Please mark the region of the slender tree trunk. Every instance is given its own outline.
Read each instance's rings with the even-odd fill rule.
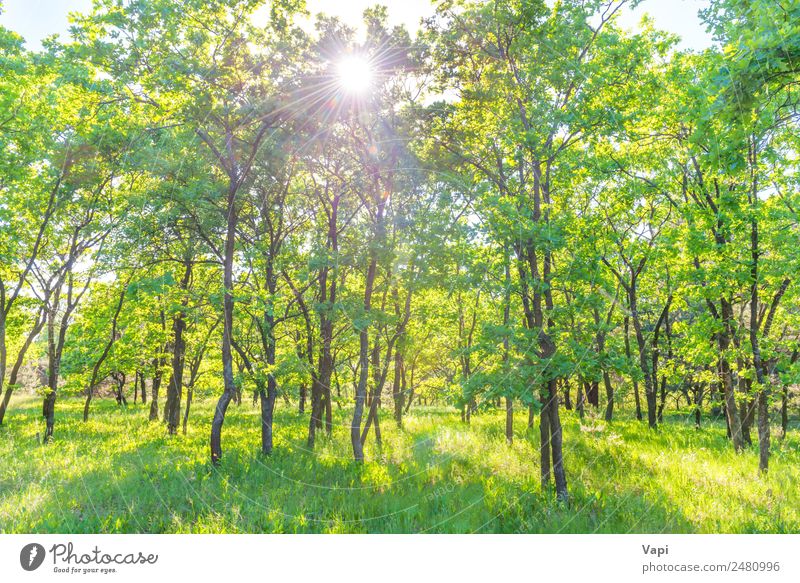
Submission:
[[[187,435],[187,427],[190,410],[191,405],[193,396],[193,384],[189,384],[187,387],[187,396],[184,414],[182,424],[182,431],[183,435]]]
[[[127,406],[127,401],[124,394],[125,380],[125,373],[117,373],[112,375],[117,385],[117,391],[116,400],[119,406]]]
[[[512,398],[507,396],[505,399],[505,406],[506,416],[505,431],[507,443],[510,445],[513,441],[513,402]]]
[[[727,421],[730,431],[735,451],[740,452],[743,446],[742,427],[735,400],[732,372],[726,354],[730,347],[732,324],[734,320],[733,307],[726,299],[722,297],[721,302],[722,310],[723,330],[717,334],[720,353],[720,367],[723,389],[723,396]]]
[[[18,374],[21,368],[28,350],[31,345],[43,328],[46,322],[46,312],[43,307],[37,314],[37,318],[33,327],[29,332],[19,351],[9,376],[9,380],[0,405],[0,425],[2,425],[9,402],[13,392],[17,384]],[[5,353],[6,349],[5,344],[5,331],[0,331],[0,367],[0,376],[4,376],[5,372]],[[4,327],[4,316],[0,315],[0,327]],[[0,387],[2,387],[2,378],[0,378]]]
[[[551,456],[551,445],[550,440],[551,436],[549,406],[549,401],[546,395],[542,393],[541,398],[542,407],[540,417],[540,464],[541,468],[540,477],[542,490],[546,491],[550,488],[551,474],[551,468],[550,464]]]
[[[510,318],[512,286],[511,273],[511,265],[510,246],[506,241],[503,248],[505,293],[504,298],[503,327],[505,328],[503,340],[503,370],[506,375],[510,374]],[[506,412],[505,429],[506,441],[510,446],[513,442],[513,400],[510,394],[506,394],[505,399],[505,408]]]
[[[664,309],[663,325],[666,338],[667,348],[667,360],[671,361],[673,357],[672,346],[672,332],[670,312],[670,302],[668,301]],[[667,388],[667,380],[666,375],[662,375],[660,397],[660,401],[658,411],[658,422],[663,424],[663,412],[666,404]],[[658,346],[654,346],[654,351],[658,350]],[[654,372],[656,369],[656,365],[654,362]],[[657,330],[655,334],[659,334]]]
[[[311,413],[309,421],[307,444],[309,449],[314,449],[316,438],[316,430],[319,425],[321,416],[322,402],[322,389],[320,385],[321,380],[312,380],[311,401]]]
[[[151,385],[151,397],[149,417],[149,421],[157,421],[159,417],[158,397],[163,374],[163,357],[157,357],[154,361],[155,372],[154,373]]]
[[[210,437],[210,450],[212,464],[218,464],[222,456],[221,434],[226,412],[231,401],[236,397],[237,389],[234,381],[232,347],[234,306],[233,293],[233,265],[237,216],[235,205],[235,198],[237,187],[236,180],[231,179],[227,202],[227,226],[223,266],[223,283],[224,287],[222,356],[224,389],[216,405],[212,421]]]
[[[319,281],[320,305],[319,327],[321,345],[316,376],[312,374],[311,399],[311,415],[309,420],[308,447],[314,448],[316,430],[321,424],[323,404],[326,412],[326,429],[329,437],[332,432],[332,414],[330,405],[331,397],[330,388],[334,365],[332,352],[333,334],[333,317],[335,305],[337,301],[338,267],[338,215],[339,195],[335,195],[330,201],[331,208],[328,214],[328,231],[327,238],[328,260],[320,270]],[[307,350],[311,353],[312,339],[309,328],[307,339]],[[300,397],[304,402],[304,395]],[[323,397],[327,402],[323,403]]]
[[[667,302],[655,327],[652,340],[652,351],[648,351],[648,344],[645,339],[638,310],[637,287],[637,277],[632,277],[627,289],[629,300],[630,317],[633,323],[639,354],[639,363],[644,376],[645,394],[649,428],[657,429],[657,390],[658,376],[657,372],[658,352],[658,332],[669,308],[671,297]]]
[[[759,391],[757,396],[758,406],[758,424],[759,446],[759,470],[764,473],[768,472],[770,452],[770,425],[768,404],[769,400],[769,390],[766,386]]]
[[[6,374],[7,360],[6,327],[6,313],[5,288],[1,280],[0,283],[0,292],[3,292],[0,296],[0,388],[0,392],[2,392]],[[2,424],[13,389],[10,385],[6,389],[0,407],[0,426]]]
[[[117,333],[117,327],[118,317],[121,311],[127,289],[127,283],[121,292],[112,320],[112,325],[109,339],[105,346],[103,351],[93,367],[92,374],[87,390],[87,395],[83,412],[83,421],[88,422],[90,404],[92,400],[95,385],[98,379],[98,375],[100,367],[107,357],[116,339]]]
[[[47,324],[48,338],[47,342],[48,366],[47,372],[48,386],[46,394],[43,403],[43,415],[46,425],[44,439],[44,443],[49,443],[52,439],[54,431],[54,411],[58,387],[59,365],[55,335],[55,322],[57,305],[50,310],[47,316]]]
[[[311,415],[309,420],[308,441],[308,448],[314,448],[316,430],[321,424],[323,408],[323,396],[329,391],[332,375],[333,363],[331,349],[333,329],[331,320],[325,316],[321,316],[321,350],[317,375],[312,379],[311,402]]]
[[[657,395],[656,388],[654,385],[654,379],[646,377],[649,375],[645,375],[645,385],[646,399],[648,418],[648,424],[651,429],[656,429],[658,424],[657,417]]]
[[[610,377],[608,371],[603,371],[603,378],[605,389],[607,401],[605,412],[605,419],[607,422],[611,422],[613,417],[614,405],[614,392]]]
[[[329,438],[332,434],[333,429],[332,410],[332,399],[331,382],[329,381],[325,388],[324,398],[325,414],[325,426],[326,434]]]
[[[261,407],[261,427],[262,443],[261,450],[263,455],[271,455],[273,448],[273,426],[274,410],[277,393],[277,382],[275,376],[270,372],[267,377],[267,381],[266,394],[263,386],[260,387],[259,392]],[[264,316],[267,333],[267,344],[265,348],[267,363],[270,371],[274,370],[276,360],[276,343],[274,333],[274,317],[271,310]],[[275,289],[271,289],[271,293],[275,294]]]
[[[759,469],[763,473],[767,473],[769,464],[770,448],[770,429],[768,404],[769,394],[769,380],[765,372],[761,355],[758,330],[760,325],[759,312],[759,279],[758,264],[760,252],[759,245],[758,218],[753,207],[751,222],[751,280],[749,337],[752,351],[753,365],[755,370],[758,389],[756,397],[758,413]],[[756,207],[758,194],[756,187],[755,169],[753,169],[753,187],[751,195],[751,206]],[[769,332],[772,315],[771,311],[764,328],[765,337]],[[751,155],[754,163],[755,159],[755,145],[751,145]]]
[[[48,345],[48,390],[43,403],[43,413],[46,423],[44,442],[49,443],[53,437],[55,417],[55,406],[57,395],[61,360],[67,332],[71,315],[91,282],[91,278],[87,279],[81,292],[76,293],[71,266],[77,256],[74,237],[70,253],[70,257],[65,264],[63,277],[56,285],[52,294],[53,303],[48,306],[47,315]],[[65,296],[66,303],[61,311],[61,293],[65,281],[68,287]],[[58,314],[58,326],[56,329],[56,320]]]
[[[635,374],[631,374],[631,378],[634,396],[636,417],[640,422],[643,418],[639,391],[639,385]],[[628,362],[631,363],[631,353],[629,333],[629,316],[624,316],[624,340],[626,357]]]
[[[381,405],[382,391],[385,381],[385,377],[391,357],[391,342],[387,348],[385,371],[380,371],[380,359],[376,342],[376,346],[373,350],[373,381],[374,385],[371,391],[371,399],[368,405],[368,413],[361,436],[362,445],[366,443],[366,438],[373,423],[375,426],[376,442],[381,447],[381,436],[379,422],[379,409]]]
[[[742,436],[743,444],[747,446],[752,446],[751,430],[755,417],[757,405],[757,397],[752,396],[752,381],[749,379],[742,379],[740,383],[741,390],[740,391],[741,397],[739,414],[741,420]],[[745,367],[743,363],[742,369]]]
[[[553,462],[552,468],[556,487],[557,499],[565,503],[568,501],[568,492],[566,476],[563,459],[563,435],[558,408],[558,394],[556,380],[554,379],[549,382],[549,401],[548,408],[549,418],[550,442]]]
[[[781,399],[781,420],[782,438],[786,437],[788,426],[788,385],[783,385]]]
[[[395,352],[395,361],[393,381],[392,392],[394,408],[394,417],[398,428],[402,428],[402,415],[404,403],[403,401],[404,395],[402,379],[404,375],[403,366],[403,360],[401,344],[398,344],[398,348]]]
[[[355,397],[355,405],[351,427],[351,441],[355,461],[364,462],[363,446],[361,440],[361,423],[366,397],[369,368],[369,340],[367,327],[362,324],[363,327],[359,333],[360,349],[359,358],[360,372]],[[369,304],[376,265],[374,260],[369,267],[367,279],[368,283],[365,302],[365,307]]]
[[[663,375],[661,379],[660,394],[660,400],[658,405],[657,416],[658,423],[663,423],[663,412],[665,407],[666,399],[666,390],[667,380],[666,375]]]
[[[377,270],[378,256],[376,247],[383,242],[385,228],[383,223],[386,200],[381,193],[377,193],[377,207],[375,217],[375,235],[371,242],[369,253],[369,263],[365,279],[364,298],[363,307],[364,311],[363,320],[359,328],[359,361],[360,371],[358,383],[356,388],[354,412],[351,424],[351,442],[355,461],[360,463],[364,461],[363,444],[361,438],[361,426],[366,398],[370,367],[369,356],[369,331],[371,312],[372,297]]]
[[[695,424],[697,429],[700,429],[701,425],[701,416],[703,396],[703,385],[700,381],[695,384],[694,396],[695,416]]]
[[[139,372],[139,376],[141,395],[141,401],[143,405],[147,403],[146,382],[145,376],[144,372]]]
[[[582,379],[578,379],[577,385],[576,406],[576,411],[578,412],[580,420],[583,420],[585,415],[585,401],[586,387],[589,383],[585,383]]]
[[[412,405],[415,394],[415,385],[413,381],[413,366],[412,371],[410,383],[404,412],[406,415],[409,413],[411,405]]]
[[[151,387],[152,395],[149,416],[149,421],[157,421],[159,417],[159,412],[158,399],[160,387],[163,376],[163,368],[166,363],[166,359],[163,353],[167,352],[167,346],[160,346],[160,353],[153,361],[154,373]],[[166,335],[166,316],[163,308],[160,312],[160,321],[162,332]]]
[[[179,309],[173,317],[173,346],[171,379],[168,384],[167,398],[165,408],[165,415],[168,432],[171,436],[176,434],[180,423],[181,402],[186,349],[184,335],[186,328],[185,316],[189,300],[188,293],[193,270],[193,260],[188,254],[184,261],[184,273],[179,288],[182,296]]]

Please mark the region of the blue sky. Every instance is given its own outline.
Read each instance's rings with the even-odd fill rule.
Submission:
[[[3,12],[0,16],[0,24],[21,34],[27,41],[29,48],[39,48],[41,39],[52,34],[65,34],[68,29],[67,13],[74,11],[87,11],[91,5],[91,0],[0,0],[3,6]],[[646,0],[634,10],[625,8],[621,16],[623,24],[627,27],[634,28],[645,11],[653,16],[659,28],[678,34],[682,37],[681,47],[700,50],[710,45],[710,38],[696,14],[698,9],[706,5],[709,0]],[[309,10],[313,13],[322,12],[337,15],[347,22],[357,25],[364,8],[379,3],[387,5],[392,19],[395,23],[402,23],[412,30],[416,29],[420,18],[432,14],[431,0],[307,0]]]

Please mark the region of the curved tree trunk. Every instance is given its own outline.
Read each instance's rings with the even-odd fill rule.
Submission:
[[[83,412],[83,421],[87,423],[88,419],[90,406],[93,396],[94,389],[98,379],[97,379],[100,367],[107,357],[117,337],[117,327],[118,317],[121,311],[127,289],[127,284],[122,290],[112,320],[112,325],[109,339],[105,346],[103,351],[93,367],[92,374],[87,390],[87,395]]]
[[[36,337],[37,337],[43,328],[46,321],[45,309],[41,308],[37,314],[37,318],[33,327],[29,332],[17,355],[16,359],[10,373],[7,387],[3,395],[2,402],[0,402],[0,425],[2,425],[13,391],[16,386],[19,372],[23,364],[25,355]],[[0,360],[5,360],[4,332],[0,332],[0,343],[4,343],[0,350]],[[4,374],[5,368],[5,362],[0,368],[0,374]],[[0,386],[2,386],[2,381],[0,378]]]

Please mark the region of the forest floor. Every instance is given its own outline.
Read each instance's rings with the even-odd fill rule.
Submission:
[[[208,434],[213,406],[210,401],[194,405],[187,436],[168,437],[161,423],[147,423],[147,407],[140,404],[121,408],[111,400],[96,402],[88,424],[81,421],[82,401],[66,398],[58,401],[54,443],[39,446],[37,433],[42,431],[40,400],[30,396],[14,397],[0,436],[0,533],[194,532],[269,533],[327,532],[412,533],[521,533],[800,532],[800,433],[796,424],[782,441],[779,428],[773,429],[773,454],[768,478],[758,477],[756,447],[736,456],[725,436],[724,423],[709,423],[697,431],[688,416],[673,414],[659,431],[652,431],[623,411],[613,423],[587,417],[582,424],[572,412],[563,412],[566,468],[571,497],[569,508],[554,502],[539,486],[538,431],[526,431],[527,413],[517,413],[514,444],[508,447],[503,432],[504,412],[481,413],[466,427],[455,410],[443,408],[413,408],[400,431],[388,416],[382,420],[383,448],[378,450],[371,432],[366,448],[367,463],[360,467],[352,461],[348,430],[349,411],[336,411],[333,438],[320,437],[315,452],[307,450],[305,442],[307,419],[279,402],[275,422],[275,453],[267,459],[259,455],[258,411],[247,402],[230,407],[223,430],[224,462],[215,470],[208,461]]]

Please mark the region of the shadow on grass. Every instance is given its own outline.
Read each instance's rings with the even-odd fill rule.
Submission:
[[[565,453],[571,496],[569,508],[555,503],[551,492],[543,493],[539,483],[538,436],[518,429],[514,445],[507,447],[498,416],[479,416],[469,428],[459,422],[454,412],[426,409],[407,419],[405,429],[398,429],[390,419],[383,420],[384,445],[379,449],[370,435],[366,463],[358,465],[351,458],[347,411],[336,411],[334,437],[321,437],[314,452],[305,448],[306,417],[282,408],[276,412],[275,452],[268,458],[259,455],[258,413],[247,404],[231,409],[223,433],[224,462],[216,469],[208,463],[207,428],[210,422],[211,405],[200,406],[193,412],[188,436],[167,437],[161,423],[147,423],[146,406],[117,407],[112,403],[100,402],[88,424],[82,424],[78,402],[62,400],[54,444],[44,447],[35,442],[38,408],[32,403],[20,402],[13,414],[18,418],[1,432],[10,437],[0,476],[0,523],[6,532],[68,533],[101,532],[300,532],[441,533],[496,532],[512,533],[695,532],[714,521],[698,521],[675,490],[692,484],[675,484],[665,459],[691,451],[715,451],[726,443],[717,426],[704,433],[679,425],[653,433],[634,422],[596,424],[603,429],[585,430],[570,414],[564,415]],[[762,531],[765,524],[742,522],[733,531]],[[793,517],[782,526],[773,522],[773,529],[791,529]]]

